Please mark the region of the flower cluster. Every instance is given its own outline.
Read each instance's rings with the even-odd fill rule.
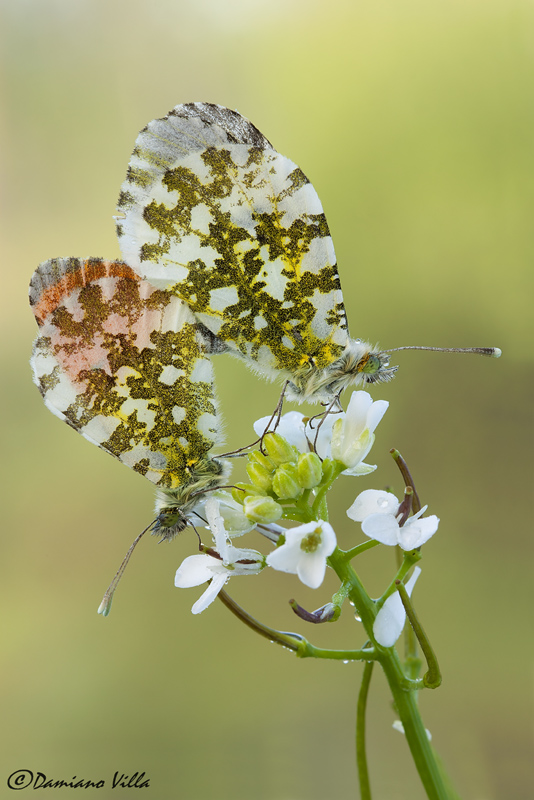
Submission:
[[[311,419],[296,411],[285,414],[275,423],[270,416],[258,420],[253,427],[261,440],[262,448],[249,454],[247,468],[250,483],[238,484],[230,493],[223,490],[207,495],[195,508],[196,517],[205,521],[213,536],[213,548],[204,547],[202,553],[187,557],[176,572],[175,585],[181,588],[197,586],[209,581],[208,587],[193,607],[193,613],[200,613],[211,603],[232,576],[257,574],[267,567],[298,576],[302,583],[314,589],[322,584],[329,558],[337,548],[336,534],[327,519],[320,517],[326,510],[324,495],[337,475],[362,476],[377,468],[364,462],[374,442],[376,428],[389,404],[384,401],[373,401],[366,391],[352,393],[346,412],[336,410]],[[409,518],[395,496],[387,492],[369,489],[361,492],[347,511],[349,518],[360,523],[365,536],[386,545],[398,545],[407,552],[419,548],[436,532],[439,520],[434,516],[424,517],[425,507]],[[405,611],[396,592],[387,598],[376,616],[374,631],[376,641],[385,647],[393,646],[405,623]],[[234,539],[255,529],[276,547],[265,556],[257,550],[235,547]],[[417,568],[406,587],[409,594],[420,572]],[[301,523],[291,527],[283,527],[276,523],[282,520],[290,520]]]

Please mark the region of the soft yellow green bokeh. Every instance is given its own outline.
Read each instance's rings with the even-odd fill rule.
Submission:
[[[361,488],[402,487],[387,450],[397,446],[408,460],[422,498],[441,519],[440,533],[424,548],[423,573],[413,597],[445,673],[442,687],[421,697],[423,717],[462,797],[478,800],[531,797],[532,564],[532,394],[534,9],[528,0],[270,0],[0,0],[2,232],[2,508],[0,797],[13,797],[5,782],[10,772],[24,767],[56,779],[106,779],[97,796],[109,798],[112,773],[146,771],[152,785],[139,794],[146,798],[294,800],[357,796],[353,751],[354,710],[361,666],[298,660],[255,636],[217,604],[195,619],[189,611],[200,590],[174,590],[174,570],[196,544],[191,530],[170,546],[144,539],[131,562],[108,619],[98,618],[95,608],[133,538],[152,519],[152,486],[67,429],[44,408],[26,365],[35,329],[26,299],[26,286],[37,263],[53,256],[119,256],[111,215],[138,129],[182,101],[207,100],[239,109],[311,178],[324,204],[334,239],[352,334],[383,345],[500,345],[501,361],[413,352],[397,354],[397,380],[372,392],[391,401],[369,461],[380,466],[375,477],[339,480],[332,502],[332,522],[344,547],[363,536],[343,513]],[[363,641],[347,610],[338,624],[314,629],[295,619],[286,602],[291,596],[312,610],[326,602],[335,586],[332,577],[313,593],[289,575],[264,575],[231,583],[233,596],[268,624],[301,632],[320,645],[359,646]],[[368,743],[375,798],[418,800],[423,797],[403,739],[390,727],[395,717],[380,676],[371,690]],[[238,363],[222,357],[216,367],[229,448],[250,442],[253,420],[272,411],[278,394]],[[370,591],[379,595],[393,572],[391,552],[365,553],[357,567]]]

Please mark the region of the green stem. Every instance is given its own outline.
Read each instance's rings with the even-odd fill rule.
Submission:
[[[312,519],[328,521],[328,510],[326,500],[327,493],[334,482],[346,467],[339,462],[326,460],[323,463],[323,481],[312,506]]]
[[[377,612],[381,608],[389,597],[397,591],[398,585],[399,582],[403,582],[405,577],[413,565],[417,563],[421,558],[421,553],[417,550],[404,552],[404,558],[393,580],[387,589],[383,594],[376,602]]]
[[[313,645],[303,638],[296,656],[303,658],[310,657],[327,659],[340,660],[345,662],[354,661],[372,661],[377,657],[373,648],[366,648],[358,650],[335,650],[319,648]]]
[[[256,632],[273,642],[294,651],[298,657],[303,658],[311,657],[347,661],[365,660],[370,661],[377,657],[373,648],[357,650],[333,650],[316,647],[299,634],[282,632],[267,626],[255,619],[230,597],[225,590],[221,590],[218,596],[225,606],[237,617]]]
[[[423,677],[424,686],[428,688],[438,688],[441,684],[441,675],[436,655],[412,605],[404,584],[399,581],[397,588],[411,626],[416,636],[427,662],[428,670]]]
[[[402,722],[407,742],[423,785],[430,800],[450,800],[451,794],[431,746],[417,704],[417,692],[407,690],[407,679],[397,652],[394,647],[383,648],[374,641],[373,626],[377,611],[376,605],[367,594],[351,565],[347,563],[343,552],[337,548],[328,560],[343,584],[350,583],[349,596],[358,612],[367,634],[376,649],[376,659],[380,662],[391,690],[396,710]],[[411,685],[420,685],[419,681]]]
[[[362,681],[358,698],[357,706],[356,729],[356,759],[359,779],[361,800],[371,800],[371,793],[369,776],[366,753],[366,712],[368,695],[371,678],[374,665],[373,662],[367,662],[364,667]]]
[[[281,632],[264,625],[250,615],[241,607],[222,589],[219,593],[218,597],[228,609],[244,623],[262,636],[270,640],[298,653],[301,647],[301,643],[307,641],[298,634],[290,634]]]
[[[367,550],[375,547],[381,544],[375,540],[369,540],[346,551],[343,551],[345,560],[348,562],[363,552]]]

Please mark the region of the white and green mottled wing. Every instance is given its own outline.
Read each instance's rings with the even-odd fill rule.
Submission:
[[[302,383],[303,377],[321,372],[341,357],[349,343],[347,325],[332,241],[321,203],[311,183],[293,162],[276,152],[266,138],[244,117],[219,105],[193,103],[178,106],[162,119],[154,120],[138,135],[118,204],[117,231],[123,257],[140,276],[159,288],[169,289],[187,303],[199,321],[216,336],[214,351],[227,349],[245,359],[256,371],[271,379],[279,377]]]
[[[30,303],[40,329],[31,361],[35,381],[49,409],[85,437],[170,494],[177,505],[183,505],[197,488],[218,483],[221,463],[209,458],[209,451],[219,440],[219,424],[214,396],[212,367],[195,319],[187,306],[174,294],[160,290],[140,279],[125,263],[83,259],[51,259],[39,266],[30,283]]]

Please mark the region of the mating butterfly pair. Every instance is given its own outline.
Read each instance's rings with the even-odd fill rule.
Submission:
[[[64,258],[41,263],[31,281],[30,299],[40,330],[31,362],[36,382],[49,409],[90,440],[156,484],[158,517],[152,529],[167,539],[183,528],[200,492],[223,484],[227,473],[224,463],[208,454],[220,440],[210,356],[224,352],[237,356],[263,377],[287,381],[286,396],[299,401],[329,401],[350,384],[388,380],[395,374],[387,353],[374,351],[366,342],[350,339],[331,237],[320,201],[308,179],[293,162],[276,152],[267,139],[239,113],[214,104],[195,103],[178,106],[165,117],[151,122],[138,136],[118,202],[117,232],[124,262]],[[498,356],[497,348],[470,348],[465,351]]]
[[[266,138],[240,114],[217,105],[197,103],[178,106],[162,119],[154,120],[139,134],[118,202],[117,233],[125,262],[69,258],[53,259],[40,264],[30,284],[30,302],[41,331],[31,361],[35,380],[49,409],[88,439],[155,483],[158,489],[156,531],[167,539],[184,528],[198,493],[222,484],[227,472],[224,463],[208,454],[220,440],[210,356],[225,351],[239,357],[264,378],[288,380],[288,397],[311,402],[329,400],[351,383],[389,379],[393,374],[385,354],[374,352],[363,341],[350,340],[332,242],[320,201],[310,182],[295,164],[275,151]]]

